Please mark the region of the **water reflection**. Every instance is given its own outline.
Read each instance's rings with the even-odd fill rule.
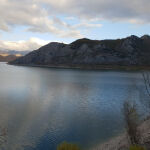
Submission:
[[[144,88],[142,77],[140,73],[115,72],[99,71],[86,71],[58,69],[37,68],[12,66],[2,63],[0,63],[0,84],[1,82],[0,91],[0,126],[8,128],[8,137],[7,142],[4,146],[4,150],[9,150],[7,149],[16,150],[51,150],[56,149],[57,144],[63,141],[69,141],[79,143],[84,148],[88,147],[103,141],[119,133],[123,130],[123,120],[121,116],[121,109],[123,101],[129,99],[134,99],[138,100],[140,97],[140,90]]]

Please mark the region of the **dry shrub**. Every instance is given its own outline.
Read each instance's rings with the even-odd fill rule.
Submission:
[[[134,103],[132,104],[131,102],[127,102],[127,100],[124,104],[124,110],[123,108],[124,115],[126,126],[127,133],[130,141],[130,144],[134,145],[138,145],[140,140],[140,135],[138,129],[138,123],[139,117],[137,116],[139,116],[137,112],[137,108],[135,104]]]

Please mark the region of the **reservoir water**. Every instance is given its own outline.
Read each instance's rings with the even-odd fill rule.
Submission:
[[[56,69],[33,67],[16,66],[8,65],[5,63],[0,63],[0,129],[6,128],[7,132],[6,141],[3,145],[3,150],[55,150],[58,144],[64,141],[66,141],[79,144],[83,149],[86,149],[103,142],[121,133],[124,129],[124,123],[122,113],[122,106],[124,101],[129,100],[135,100],[140,104],[140,100],[146,97],[144,93],[145,89],[141,72],[102,71],[96,71],[64,69]]]

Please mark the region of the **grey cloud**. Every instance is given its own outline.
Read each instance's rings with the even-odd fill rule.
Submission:
[[[11,30],[15,25],[22,25],[27,27],[27,31],[35,32],[46,33],[48,32],[55,35],[61,37],[63,34],[64,36],[67,29],[67,32],[70,32],[70,34],[66,34],[66,36],[69,35],[73,35],[70,37],[80,37],[81,35],[80,31],[76,32],[76,29],[74,32],[64,24],[62,25],[66,28],[64,29],[60,29],[60,27],[57,27],[57,22],[58,20],[51,19],[47,12],[45,8],[44,8],[33,0],[29,1],[30,0],[22,0],[24,1],[16,0],[13,1],[9,0],[3,0],[1,1],[0,10],[0,15],[1,13],[0,22],[0,30],[7,31]]]
[[[145,23],[150,23],[150,1],[148,0],[90,0],[79,0],[81,1],[75,0],[38,0],[1,0],[0,11],[1,16],[0,19],[0,30],[8,32],[16,26],[20,25],[25,26],[27,31],[34,32],[45,33],[49,33],[59,37],[68,37],[79,38],[84,36],[81,33],[81,29],[86,28],[84,29],[90,28],[101,27],[101,24],[96,24],[93,20],[99,20],[99,22],[102,20],[106,20],[118,22],[122,21],[126,22],[142,24]],[[65,15],[63,16],[78,18],[79,22],[72,25],[61,19],[57,17],[61,15]]]
[[[148,0],[102,0],[79,0],[81,1],[73,0],[54,0],[56,1],[48,0],[44,0],[45,1],[42,1],[50,5],[49,10],[52,12],[70,14],[78,16],[76,17],[87,18],[96,18],[96,17],[104,20],[115,21],[126,21],[130,22],[130,20],[139,20],[142,22],[149,23],[150,21],[150,16],[149,18],[150,10],[150,1]]]

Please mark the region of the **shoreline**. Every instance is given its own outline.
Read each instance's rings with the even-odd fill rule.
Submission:
[[[120,135],[110,139],[110,140],[107,141],[101,144],[99,144],[93,148],[89,149],[92,150],[128,150],[129,148],[129,142],[128,137],[126,132],[125,132]],[[148,146],[146,147],[150,147],[150,117],[146,120],[144,120],[142,124],[140,124],[138,128],[141,134],[141,137],[140,141],[141,145]]]
[[[19,66],[34,67],[48,68],[61,69],[69,69],[84,70],[95,70],[110,71],[148,71],[150,70],[150,66],[129,66],[113,65],[43,65],[27,64],[12,64],[8,62],[6,63],[9,65]]]

